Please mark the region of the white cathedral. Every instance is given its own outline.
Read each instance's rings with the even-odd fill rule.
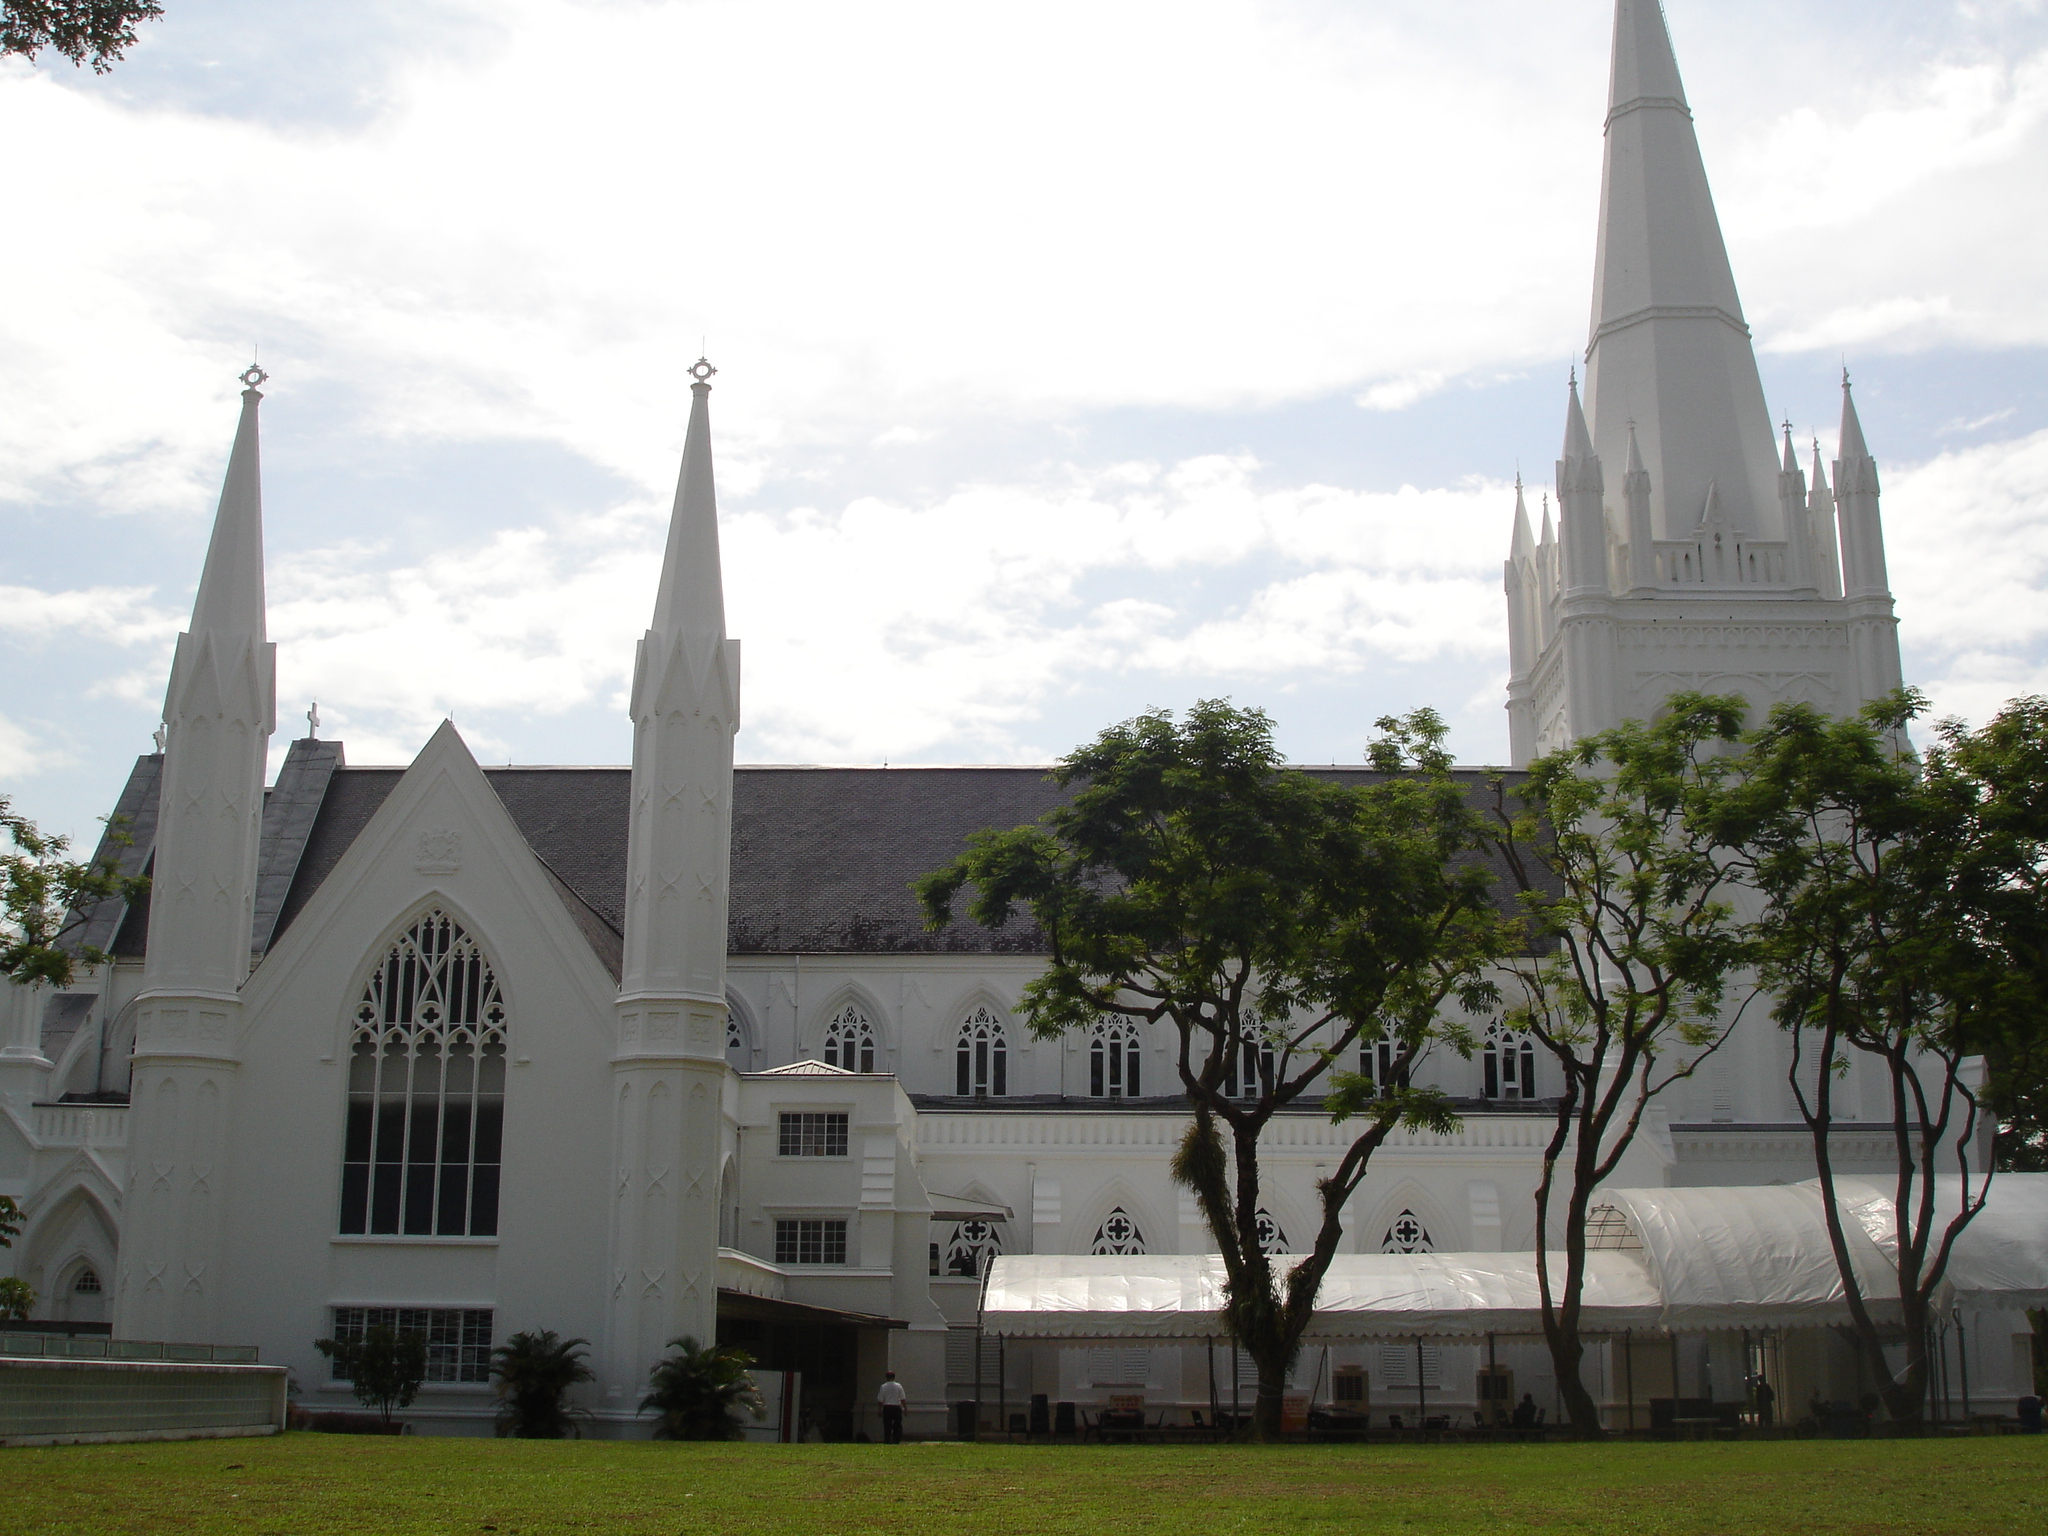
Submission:
[[[424,1431],[488,1432],[487,1352],[518,1329],[588,1338],[598,1379],[584,1394],[599,1433],[633,1434],[648,1368],[678,1335],[743,1343],[769,1367],[800,1370],[813,1434],[872,1433],[874,1385],[891,1368],[909,1385],[915,1430],[996,1371],[975,1328],[981,1275],[990,1254],[1197,1254],[1213,1243],[1167,1164],[1185,1121],[1166,1039],[1119,1025],[1052,1042],[1024,1029],[1017,1002],[1044,959],[1031,932],[922,928],[908,882],[952,857],[972,831],[1031,820],[1056,796],[1040,768],[734,766],[741,648],[725,633],[706,368],[700,366],[658,592],[633,670],[631,767],[482,767],[447,723],[407,767],[351,766],[339,740],[298,739],[266,788],[275,656],[266,636],[256,382],[247,388],[191,622],[171,665],[161,751],[138,758],[113,813],[132,840],[109,854],[153,882],[145,900],[94,910],[83,936],[115,957],[54,996],[13,988],[0,1067],[0,1184],[28,1213],[10,1261],[51,1319],[108,1322],[120,1338],[247,1343],[292,1368],[305,1406],[352,1404],[312,1341],[392,1318],[429,1332],[429,1381],[408,1417]],[[1518,495],[1504,580],[1511,635],[1507,700],[1515,765],[1695,687],[1849,711],[1901,681],[1876,477],[1845,383],[1839,458],[1806,471],[1773,429],[1665,25],[1656,0],[1618,0],[1585,394],[1570,388],[1553,523],[1534,535]],[[1439,1051],[1424,1073],[1458,1101],[1461,1131],[1393,1137],[1351,1207],[1347,1242],[1359,1252],[1528,1249],[1550,1083],[1540,1053],[1495,1030],[1472,1060]],[[1617,1181],[1634,1186],[1764,1184],[1811,1176],[1778,1030],[1758,1016],[1651,1120]],[[1009,1362],[1005,1391],[1091,1403],[1134,1392],[1157,1404],[1210,1402],[1200,1350],[1073,1347]],[[1269,1137],[1270,1238],[1279,1251],[1312,1231],[1315,1181],[1350,1139],[1313,1106],[1282,1117]],[[1850,1083],[1840,1167],[1881,1168],[1891,1142],[1879,1085]],[[1455,1404],[1472,1365],[1450,1346],[1374,1362],[1377,1382],[1435,1371]],[[1538,1392],[1549,1364],[1526,1339],[1513,1357]],[[1700,1368],[1739,1379],[1743,1362],[1716,1356]]]

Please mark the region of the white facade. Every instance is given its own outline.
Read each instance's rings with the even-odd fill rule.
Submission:
[[[706,372],[698,379],[657,606],[635,663],[632,769],[480,769],[450,723],[402,770],[347,767],[339,743],[296,741],[275,786],[258,793],[271,716],[253,388],[248,395],[194,618],[172,673],[167,751],[140,759],[121,802],[131,869],[154,857],[147,910],[95,912],[89,933],[117,962],[55,998],[12,990],[0,1063],[0,1190],[23,1198],[29,1225],[7,1258],[40,1291],[42,1316],[109,1321],[123,1335],[251,1343],[294,1370],[306,1406],[348,1405],[312,1342],[387,1308],[425,1309],[436,1372],[412,1416],[425,1427],[477,1430],[489,1421],[481,1352],[521,1328],[588,1338],[599,1377],[585,1404],[608,1432],[631,1433],[644,1374],[671,1337],[713,1333],[803,1354],[819,1428],[856,1432],[884,1367],[911,1386],[914,1428],[1002,1372],[1006,1396],[1209,1402],[1207,1351],[1069,1349],[1005,1361],[973,1348],[978,1266],[994,1243],[1007,1253],[1206,1252],[1211,1241],[1167,1167],[1181,1130],[1165,1038],[1032,1039],[1017,1006],[1042,957],[971,926],[922,935],[904,883],[957,850],[960,831],[1028,819],[1048,803],[1040,775],[1019,769],[733,769],[740,652],[724,632]],[[1621,0],[1586,402],[1572,389],[1558,488],[1563,533],[1535,539],[1518,504],[1507,578],[1515,762],[1700,686],[1848,710],[1899,681],[1874,474],[1849,402],[1833,494],[1776,451],[1683,98],[1655,4]],[[1351,1250],[1531,1248],[1536,1167],[1549,1126],[1543,1065],[1502,1040],[1469,1062],[1441,1052],[1422,1073],[1463,1103],[1465,1128],[1450,1137],[1398,1133],[1379,1154],[1350,1214]],[[1614,1182],[1637,1186],[1795,1181],[1811,1172],[1775,1029],[1758,1017],[1656,1112]],[[1275,1243],[1308,1237],[1316,1183],[1346,1139],[1314,1111],[1283,1117],[1268,1139]],[[2009,1402],[2019,1383],[2011,1320],[1990,1316],[1970,1337],[1979,1400]],[[1842,1149],[1845,1170],[1880,1165],[1890,1145],[1884,1102],[1852,1079]],[[1420,1369],[1455,1403],[1481,1362],[1476,1348],[1431,1345]],[[1408,1350],[1306,1360],[1304,1371],[1365,1367],[1402,1403]],[[1549,1368],[1527,1342],[1502,1350],[1534,1388]]]

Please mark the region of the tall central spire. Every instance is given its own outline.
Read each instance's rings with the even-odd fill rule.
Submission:
[[[1592,317],[1587,353],[1586,398],[1595,451],[1606,463],[1624,462],[1631,418],[1653,492],[1653,520],[1658,538],[1683,538],[1699,525],[1711,489],[1723,521],[1751,537],[1782,538],[1773,437],[1754,356],[1666,25],[1658,0],[1617,0]]]

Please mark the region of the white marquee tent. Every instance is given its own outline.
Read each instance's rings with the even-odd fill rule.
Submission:
[[[1599,1198],[1621,1218],[1600,1228],[1603,1246],[1590,1254],[1583,1327],[1593,1335],[1633,1329],[1697,1330],[1832,1325],[1849,1320],[1817,1183],[1792,1186],[1607,1190]],[[983,1331],[1006,1338],[1199,1340],[1223,1337],[1224,1268],[1217,1255],[1078,1256],[1026,1255],[997,1258],[983,1288]],[[1308,1337],[1312,1342],[1541,1332],[1540,1302],[1534,1253],[1339,1254],[1326,1274]],[[1956,1245],[1942,1304],[2007,1309],[2048,1306],[2048,1175],[2007,1175],[1993,1179],[1989,1201]],[[1896,1318],[1891,1261],[1896,1241],[1890,1195],[1867,1181],[1837,1180],[1838,1200],[1856,1274],[1879,1319]],[[1955,1207],[1959,1186],[1945,1179],[1936,1193],[1941,1210]],[[1562,1253],[1552,1255],[1553,1274],[1562,1274]]]

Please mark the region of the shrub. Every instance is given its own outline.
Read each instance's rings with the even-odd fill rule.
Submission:
[[[594,1373],[584,1364],[586,1339],[561,1340],[553,1330],[516,1333],[492,1352],[492,1375],[501,1404],[495,1423],[499,1437],[528,1438],[563,1438],[573,1431],[572,1409],[563,1401],[571,1386],[594,1379]]]
[[[401,1332],[384,1324],[368,1328],[359,1340],[319,1339],[314,1346],[335,1362],[336,1371],[351,1382],[357,1400],[367,1408],[375,1408],[386,1422],[391,1421],[395,1409],[410,1406],[426,1374],[426,1335],[413,1331]]]
[[[640,1405],[641,1412],[654,1411],[660,1415],[654,1438],[678,1440],[733,1440],[741,1438],[744,1428],[738,1415],[743,1411],[759,1420],[764,1403],[746,1373],[754,1358],[740,1349],[713,1345],[700,1348],[694,1338],[682,1337],[669,1341],[674,1353],[653,1366],[650,1376],[650,1391]]]

